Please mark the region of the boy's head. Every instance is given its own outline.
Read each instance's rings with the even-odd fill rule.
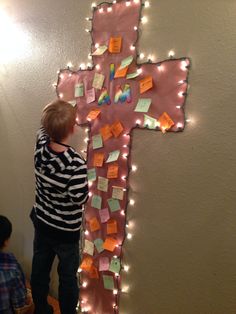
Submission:
[[[12,231],[12,225],[10,221],[4,216],[0,215],[0,250],[1,250],[6,246],[7,242],[11,235]]]
[[[43,110],[41,121],[42,125],[51,139],[55,141],[60,142],[68,137],[72,132],[73,134],[74,126],[76,123],[77,109],[70,104],[64,101],[60,100],[56,100],[46,106]]]

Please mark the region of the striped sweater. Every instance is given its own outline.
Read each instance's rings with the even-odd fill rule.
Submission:
[[[34,159],[35,163],[35,174],[36,182],[35,203],[31,213],[31,217],[37,230],[50,237],[63,240],[66,242],[77,241],[79,237],[82,218],[83,204],[88,200],[87,168],[85,160],[70,146],[63,152],[58,153],[52,150],[49,146],[50,139],[43,128],[39,129],[37,136]]]

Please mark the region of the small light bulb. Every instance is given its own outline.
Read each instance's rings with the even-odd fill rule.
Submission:
[[[87,287],[88,283],[87,282],[83,282],[82,286],[85,288]]]
[[[164,66],[160,64],[157,66],[157,68],[159,72],[163,72],[164,70]]]
[[[60,93],[59,96],[59,98],[63,98],[64,94],[63,96],[63,93]]]
[[[161,127],[159,126],[161,125],[159,121],[157,121],[156,124],[157,127]]]
[[[177,123],[177,128],[183,128],[183,124],[181,123]]]
[[[128,239],[132,239],[132,234],[128,233],[127,236]]]
[[[85,20],[90,21],[90,18],[88,17],[86,17]]]
[[[131,5],[131,1],[126,1],[126,5],[127,7]]]
[[[64,79],[64,74],[60,74],[60,79],[64,80],[62,79]]]
[[[89,181],[88,184],[89,187],[92,187],[93,183],[94,182]]]
[[[137,166],[136,165],[132,165],[132,171],[135,171],[133,172],[137,171]]]
[[[134,3],[138,4],[140,1],[141,0],[134,0]]]
[[[72,73],[69,73],[69,77],[72,77]]]
[[[124,286],[121,291],[123,292],[121,293],[127,293],[129,290],[129,286]]]
[[[186,119],[187,124],[188,123],[192,122],[191,119]]]
[[[131,45],[130,48],[131,51],[135,50],[135,46],[133,45]]]
[[[150,6],[150,2],[149,1],[145,1],[144,6],[145,4],[145,8],[151,7]]]
[[[128,156],[127,154],[126,154],[124,154],[122,155],[125,160]]]
[[[86,229],[84,233],[86,234],[84,235],[89,235],[89,231],[87,230]]]
[[[88,143],[89,139],[90,138],[85,138],[84,141],[86,143]]]
[[[85,29],[85,30],[88,34],[90,31],[89,29]]]
[[[170,58],[173,57],[174,57],[175,53],[172,49],[171,52],[170,50],[168,54]]]
[[[185,81],[183,80],[181,80],[177,83],[182,84],[184,84]]]
[[[119,273],[115,273],[115,276],[118,277],[120,276]]]
[[[96,65],[96,70],[100,70],[101,68],[99,64]]]
[[[127,272],[128,272],[130,267],[128,265],[124,265],[124,271]]]
[[[96,8],[97,5],[94,1],[91,5],[92,8]]]
[[[153,55],[148,55],[148,60],[150,60],[152,62],[154,58]]]
[[[80,273],[82,272],[82,269],[80,268],[79,267],[77,272]]]
[[[145,56],[144,53],[141,53],[139,57],[141,58],[139,59],[144,59]]]
[[[105,12],[104,11],[102,7],[99,9],[100,14],[101,13]]]
[[[134,30],[137,31],[138,29],[138,27],[136,26],[134,26]]]
[[[125,216],[125,211],[123,209],[121,212],[122,217],[123,216]]]
[[[117,295],[118,294],[118,290],[116,289],[114,289],[113,292],[114,295]]]
[[[90,54],[88,54],[88,59],[91,60],[92,59],[92,55]]]
[[[132,205],[132,207],[135,203],[136,202],[132,199],[130,199],[130,205]]]
[[[99,48],[100,44],[99,46],[99,43],[96,43],[95,46],[96,49]]]
[[[86,66],[83,62],[81,65],[80,63],[80,67],[83,71],[86,67]]]
[[[90,68],[92,67],[92,64],[91,63],[87,63],[87,67]]]
[[[184,96],[182,91],[178,93],[178,95],[179,97],[183,97]]]
[[[71,68],[72,66],[73,68],[73,64],[70,62],[68,62],[67,65],[67,67]]]
[[[107,11],[110,12],[112,12],[112,7],[108,7]]]
[[[53,83],[52,85],[55,89],[57,87],[57,83]]]
[[[139,120],[136,120],[136,125],[140,125],[141,124],[141,120],[137,119]]]
[[[92,192],[90,192],[88,194],[90,198],[92,196]]]
[[[183,71],[187,71],[188,64],[187,61],[186,62],[185,60],[181,62],[181,68]]]
[[[181,106],[179,105],[176,106],[177,109],[181,109]]]
[[[122,176],[121,178],[124,182],[126,180],[126,176]]]
[[[148,22],[148,18],[145,16],[144,15],[141,19],[141,21],[144,25],[145,24]]]
[[[143,72],[142,68],[139,68],[137,71],[138,74],[141,74]]]
[[[113,2],[115,5],[117,1],[115,0],[113,0]]]

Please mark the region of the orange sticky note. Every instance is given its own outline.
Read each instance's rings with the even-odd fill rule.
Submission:
[[[116,239],[109,237],[107,237],[103,245],[103,247],[104,249],[109,251],[112,252],[113,252],[118,244],[118,241]]]
[[[118,174],[119,168],[118,164],[112,164],[108,166],[107,178],[109,179],[113,179],[118,178]]]
[[[115,138],[119,137],[119,136],[123,131],[124,129],[121,123],[122,122],[117,121],[119,122],[113,123],[115,124],[112,124],[110,129]]]
[[[117,227],[117,221],[113,219],[112,219],[108,221],[107,224],[107,234],[114,234],[118,232]]]
[[[165,133],[165,131],[169,129],[175,124],[174,122],[166,112],[164,112],[159,119],[160,127],[163,133]]]
[[[112,135],[111,130],[109,125],[105,125],[104,127],[100,129],[100,132],[102,136],[104,141],[110,138],[111,136],[112,138]]]
[[[92,279],[99,279],[99,276],[97,267],[96,267],[93,265],[92,265],[89,271],[89,277]]]
[[[152,76],[149,76],[140,81],[140,92],[141,94],[147,91],[153,87],[153,80]]]
[[[101,112],[101,110],[99,109],[94,109],[92,110],[91,110],[87,117],[87,120],[91,121],[89,120],[95,120]]]
[[[119,53],[121,52],[122,38],[123,37],[111,37],[109,43],[109,52],[112,53]]]
[[[93,217],[89,222],[91,232],[93,232],[99,230],[100,230],[100,226],[99,222],[96,217]]]
[[[90,257],[85,257],[85,259],[84,257],[80,266],[81,269],[85,271],[89,271],[91,268],[93,263],[93,259]]]
[[[94,156],[93,166],[96,167],[101,167],[103,166],[104,158],[104,153],[95,153]]]
[[[128,70],[128,66],[122,69],[118,68],[115,73],[115,78],[122,78],[126,76]]]

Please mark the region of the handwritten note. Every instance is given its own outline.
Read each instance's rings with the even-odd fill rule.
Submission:
[[[94,255],[94,243],[86,239],[85,240],[84,248],[83,252],[92,256]]]
[[[140,93],[142,94],[147,91],[153,87],[153,80],[152,76],[149,76],[145,78],[140,81]]]
[[[100,217],[101,221],[101,223],[106,223],[110,218],[110,214],[108,208],[104,208],[106,209],[101,209],[99,212]]]
[[[103,251],[104,251],[103,245],[104,243],[102,239],[98,238],[95,240],[94,239],[94,243],[96,248],[99,254],[100,253]]]
[[[75,85],[75,91],[74,96],[77,97],[83,97],[84,95],[84,85],[83,83],[79,83]]]
[[[107,224],[107,234],[116,234],[118,232],[117,225],[117,221],[113,219],[112,219],[108,221]]]
[[[108,236],[105,240],[104,245],[103,243],[103,247],[106,251],[107,250],[111,252],[113,252],[118,244],[118,241],[116,239],[109,237]]]
[[[96,169],[94,168],[89,169],[87,171],[87,175],[88,181],[91,181],[89,182],[94,181],[96,180]]]
[[[104,75],[99,73],[95,73],[92,86],[97,89],[101,90],[102,89],[105,78],[105,76]]]
[[[91,206],[98,209],[101,209],[102,199],[101,197],[97,195],[93,195],[92,199]]]
[[[109,52],[112,53],[120,53],[121,51],[122,41],[122,37],[111,37],[109,43]]]
[[[94,167],[101,167],[103,166],[104,158],[104,153],[96,153],[95,152],[94,157],[93,163]]]
[[[117,186],[113,186],[112,194],[112,198],[115,199],[123,200],[124,196],[124,188],[122,187]]]
[[[110,129],[110,127],[108,124],[106,125],[100,129],[100,132],[102,136],[104,141],[105,141],[113,136]]]
[[[150,129],[155,129],[157,126],[157,120],[154,118],[147,115],[144,115],[144,127],[146,127]]]
[[[80,266],[80,268],[84,270],[85,271],[89,271],[93,263],[93,259],[91,257],[87,256],[88,257],[84,257]]]
[[[103,274],[103,278],[104,288],[108,290],[114,290],[115,286],[113,277],[112,276],[104,275]]]
[[[118,160],[120,154],[120,150],[118,150],[110,152],[107,161],[106,159],[106,163],[110,163],[115,161]]]
[[[87,120],[94,120],[98,117],[101,112],[101,110],[99,109],[94,109],[92,110],[91,110],[87,117]]]
[[[121,209],[120,206],[120,204],[118,200],[116,199],[110,198],[112,199],[109,199],[107,200],[110,210],[113,212],[117,211]]]
[[[87,104],[89,104],[95,101],[95,89],[93,88],[91,89],[86,91],[86,100]]]
[[[118,164],[115,163],[113,164],[108,165],[107,178],[109,179],[113,179],[118,178],[119,167]]]
[[[103,46],[99,46],[92,54],[94,56],[99,56],[103,55],[108,48],[106,45],[101,45]]]
[[[123,126],[120,121],[115,122],[113,125],[112,123],[110,130],[111,128],[111,131],[115,138],[118,138],[120,136],[124,129]]]
[[[167,132],[165,131],[171,128],[175,123],[174,122],[166,112],[164,112],[159,119],[160,127],[163,133]]]
[[[150,98],[140,98],[137,105],[135,109],[135,112],[148,112],[152,101]]]
[[[101,134],[96,134],[98,135],[95,135],[92,137],[93,149],[98,149],[103,147],[103,140]]]
[[[91,232],[96,232],[94,231],[100,230],[100,225],[96,217],[93,217],[93,218],[89,220],[89,223]]]
[[[119,68],[119,69],[123,69],[127,67],[131,64],[133,60],[133,56],[130,56],[122,60],[121,64]]]
[[[108,179],[103,177],[98,177],[98,184],[97,186],[98,190],[105,192],[109,191],[108,190]]]
[[[131,73],[126,76],[126,79],[133,79],[139,76],[141,74],[138,72],[133,72],[135,73]]]
[[[118,258],[113,257],[112,259],[109,267],[109,271],[113,272],[114,273],[119,274],[120,272],[121,266],[120,259]]]
[[[107,257],[100,257],[99,260],[99,271],[105,271],[109,270],[109,263],[110,265],[109,261],[109,258]]]
[[[117,69],[115,73],[115,78],[122,78],[126,76],[128,69],[128,67],[126,67],[121,69],[119,68]]]

